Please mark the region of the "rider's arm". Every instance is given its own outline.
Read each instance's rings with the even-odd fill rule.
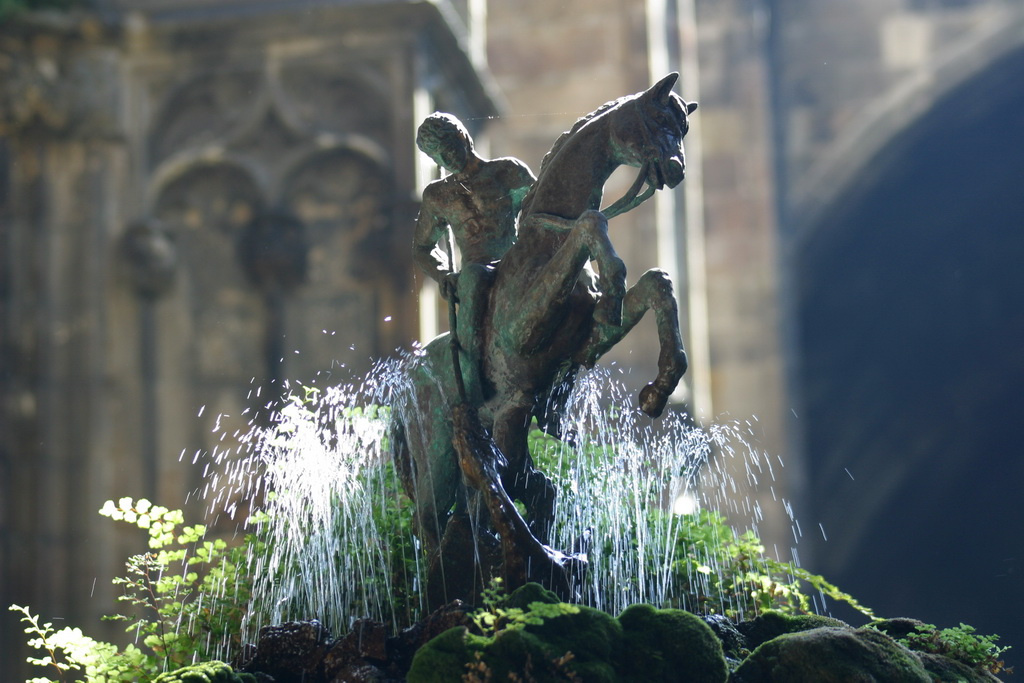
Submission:
[[[417,219],[413,247],[413,259],[425,274],[437,282],[441,288],[442,296],[447,299],[450,292],[454,292],[456,274],[450,258],[438,248],[438,243],[448,234],[448,222],[441,214],[441,204],[436,194],[437,188],[429,185],[424,192],[421,206]]]

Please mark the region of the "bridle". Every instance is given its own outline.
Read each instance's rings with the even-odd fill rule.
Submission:
[[[647,161],[640,169],[632,185],[622,197],[611,205],[601,211],[609,219],[634,208],[651,197],[655,191],[654,185],[649,182],[650,167],[652,162]],[[647,188],[640,194],[640,189],[646,180],[648,183]]]
[[[640,168],[636,178],[631,186],[621,198],[601,211],[608,219],[635,208],[655,194],[656,189],[650,178],[651,167],[654,162],[647,160]],[[641,127],[641,148],[648,150],[657,149],[651,140],[650,127],[646,120]],[[640,189],[646,181],[648,185],[641,194]]]

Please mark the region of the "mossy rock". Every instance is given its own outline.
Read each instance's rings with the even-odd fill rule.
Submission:
[[[464,626],[449,630],[429,642],[417,652],[407,676],[408,683],[448,683],[462,680],[468,675],[478,680],[529,680],[543,683],[570,680],[572,675],[589,682],[614,683],[618,680],[611,664],[603,661],[581,660],[567,650],[561,651],[543,638],[522,628],[501,631],[493,639],[471,634]]]
[[[540,608],[538,603],[533,603],[533,613],[541,612],[544,623],[525,626],[526,633],[536,638],[543,644],[548,661],[556,661],[571,655],[571,662],[564,667],[576,672],[585,681],[616,681],[616,671],[623,642],[623,629],[615,618],[602,611],[582,605],[552,604],[550,611]]]
[[[464,674],[468,673],[467,664],[476,661],[490,643],[490,639],[471,634],[466,627],[460,626],[449,629],[430,641],[416,652],[407,679],[411,683],[447,683],[451,681],[461,681]]]
[[[613,683],[619,680],[616,669],[623,642],[622,628],[615,618],[599,610],[560,602],[555,595],[536,584],[529,584],[512,593],[502,604],[502,610],[523,610],[522,620],[513,619],[508,627],[492,637],[474,636],[465,627],[447,631],[429,642],[416,653],[407,679],[412,683],[460,680],[464,674],[473,673],[481,679],[508,680],[510,673],[530,681],[564,681],[575,675],[584,681]]]
[[[503,610],[519,609],[524,612],[511,620],[509,626],[492,637],[474,636],[464,627],[448,631],[428,643],[416,653],[408,678],[409,683],[436,683],[461,680],[466,673],[483,680],[583,681],[589,683],[647,682],[685,680],[694,683],[725,683],[728,673],[721,643],[709,626],[697,616],[680,610],[660,610],[648,605],[636,605],[627,609],[617,618],[590,607],[559,602],[553,594],[537,586],[527,586],[512,594],[503,604]]]
[[[153,683],[256,683],[257,679],[252,674],[236,672],[226,663],[219,661],[210,661],[189,666],[159,675]]]
[[[935,683],[992,683],[1000,680],[994,675],[987,671],[973,668],[959,661],[941,655],[921,652],[915,652],[925,669],[931,676]]]
[[[781,635],[760,645],[736,670],[730,679],[730,683],[790,683],[794,681],[813,681],[817,683],[846,683],[850,681],[883,681],[887,683],[931,683],[932,678],[915,655],[882,632],[872,629],[854,629],[847,627],[826,626],[809,630]]]
[[[550,683],[579,680],[589,683],[615,683],[619,680],[616,668],[607,656],[609,652],[604,652],[604,657],[595,656],[589,650],[584,633],[580,633],[569,642],[562,638],[555,644],[545,635],[534,633],[528,628],[498,633],[484,660],[491,665],[494,681],[515,680],[524,680]],[[576,650],[585,652],[581,657]]]
[[[754,619],[738,624],[737,629],[747,638],[747,646],[752,650],[760,645],[781,635],[800,632],[823,627],[849,627],[846,623],[833,618],[816,615],[790,615],[775,611],[767,611]]]
[[[558,596],[553,592],[534,582],[530,582],[515,590],[502,601],[502,606],[506,608],[518,608],[526,610],[531,603],[557,604],[561,602]]]
[[[624,610],[618,619],[623,629],[625,640],[621,680],[641,682],[666,681],[686,681],[690,683],[722,683],[727,679],[728,670],[721,642],[708,625],[700,618],[690,613],[675,609],[657,609],[649,605],[637,604]]]

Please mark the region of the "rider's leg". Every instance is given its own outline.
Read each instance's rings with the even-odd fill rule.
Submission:
[[[462,371],[468,402],[472,405],[479,406],[484,402],[483,391],[482,354],[487,303],[487,296],[494,277],[493,269],[481,264],[469,263],[464,265],[459,275],[457,296],[460,303],[457,318],[457,331],[460,347],[463,353]]]

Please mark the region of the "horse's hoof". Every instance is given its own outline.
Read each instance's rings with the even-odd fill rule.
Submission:
[[[669,395],[659,389],[651,382],[642,389],[639,396],[639,407],[644,413],[653,418],[661,417],[668,400]]]

